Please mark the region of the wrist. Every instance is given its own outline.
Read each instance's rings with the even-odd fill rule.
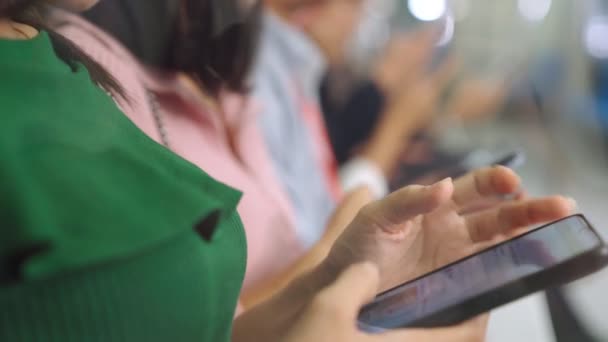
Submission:
[[[400,106],[390,105],[388,109],[383,113],[380,121],[374,129],[370,138],[361,153],[363,157],[375,163],[383,172],[387,178],[391,175],[402,153],[406,147],[408,140],[416,134],[418,130],[416,123],[412,118],[415,115],[396,109]]]
[[[387,128],[385,129],[377,129],[372,135],[368,142],[361,151],[360,157],[365,159],[374,164],[380,169],[387,179],[397,162],[399,156],[403,150],[406,140],[406,136],[391,128]]]
[[[318,265],[308,272],[297,278],[292,281],[279,296],[281,301],[283,300],[291,306],[299,309],[294,311],[300,312],[299,311],[307,306],[317,293],[332,283],[336,279],[337,272],[334,272],[327,262],[325,257]]]
[[[370,160],[363,155],[351,159],[341,167],[339,172],[340,180],[343,190],[348,193],[364,186],[374,199],[379,199],[384,197],[389,193],[389,188],[386,174],[388,173],[380,167],[377,161]]]
[[[311,302],[316,294],[333,282],[337,274],[331,271],[324,261],[317,267],[292,281],[287,287],[268,300],[246,311],[235,320],[233,328],[232,341],[237,342],[264,341],[278,341],[294,325]]]

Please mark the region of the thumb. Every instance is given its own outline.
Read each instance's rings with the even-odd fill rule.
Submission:
[[[426,342],[444,341],[461,342],[481,342],[485,340],[488,321],[488,315],[481,316],[459,325],[447,327],[428,329],[402,329],[396,330],[375,336],[378,341],[387,342],[407,341]]]
[[[363,212],[373,222],[379,224],[382,229],[389,231],[395,229],[394,226],[398,226],[415,217],[422,214],[426,214],[436,209],[450,199],[454,190],[454,186],[451,178],[447,178],[439,182],[429,186],[422,186],[416,185],[408,186],[391,194],[383,199],[373,203],[366,207]]]
[[[357,317],[361,307],[372,300],[378,292],[379,284],[379,272],[376,265],[368,262],[353,265],[349,267],[329,286],[320,292],[316,298],[321,310],[328,310],[335,311],[336,309],[349,316],[341,316],[353,321],[353,325]]]

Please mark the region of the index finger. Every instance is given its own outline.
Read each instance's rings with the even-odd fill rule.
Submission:
[[[464,210],[468,207],[478,204],[484,201],[515,193],[520,189],[521,180],[517,174],[510,169],[503,166],[496,166],[476,170],[465,175],[454,182],[454,192],[452,200],[457,210]]]
[[[452,179],[448,178],[429,186],[423,186],[411,185],[397,191],[389,195],[383,199],[367,206],[359,213],[364,217],[371,220],[377,224],[379,223],[384,230],[388,232],[395,232],[400,230],[405,222],[414,218],[419,215],[429,213],[445,203],[448,203],[454,191]]]

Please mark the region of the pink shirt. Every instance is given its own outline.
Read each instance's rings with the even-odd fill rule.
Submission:
[[[80,47],[90,56],[108,70],[126,90],[130,101],[116,100],[126,115],[141,129],[157,142],[161,141],[147,92],[154,92],[159,102],[163,121],[171,150],[198,166],[214,178],[242,191],[243,197],[238,207],[246,232],[248,244],[248,259],[244,287],[246,289],[291,264],[303,252],[295,233],[293,213],[287,197],[276,176],[263,139],[257,125],[256,110],[245,98],[235,95],[223,95],[219,111],[211,110],[200,93],[193,88],[189,82],[175,74],[161,74],[145,68],[115,39],[81,18],[65,13],[60,20],[67,23],[59,28],[60,32]],[[234,137],[234,149],[229,146],[228,129]]]

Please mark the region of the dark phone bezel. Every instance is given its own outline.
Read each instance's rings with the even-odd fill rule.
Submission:
[[[476,168],[466,167],[462,164],[458,164],[447,167],[443,169],[429,171],[420,177],[423,177],[434,172],[440,173],[438,172],[445,171],[441,173],[447,176],[445,177],[451,177],[455,179],[463,176],[472,171]],[[503,166],[509,168],[514,168],[518,166],[513,164],[519,160],[517,159],[525,158],[525,153],[518,151],[514,151],[501,157],[486,165],[487,167],[496,166]]]
[[[608,248],[603,240],[596,230],[582,214],[576,214],[542,226],[466,257],[446,265],[440,268],[378,294],[378,297],[410,284],[430,275],[444,270],[454,265],[516,240],[565,220],[577,217],[583,220],[594,235],[598,238],[599,244],[594,248],[557,265],[547,268],[536,273],[516,280],[497,288],[482,293],[477,296],[452,305],[440,311],[400,327],[429,328],[433,327],[448,326],[460,323],[500,306],[544,289],[550,288],[568,283],[600,270],[608,264]],[[361,325],[376,329],[388,330],[386,328],[377,327],[360,320]],[[362,308],[359,318],[367,306],[375,303],[373,302]],[[562,272],[566,268],[569,272]]]
[[[520,159],[521,159],[525,158],[525,154],[523,152],[519,151],[514,151],[500,158],[490,165],[499,165],[511,168],[518,166],[519,165],[513,165]]]

